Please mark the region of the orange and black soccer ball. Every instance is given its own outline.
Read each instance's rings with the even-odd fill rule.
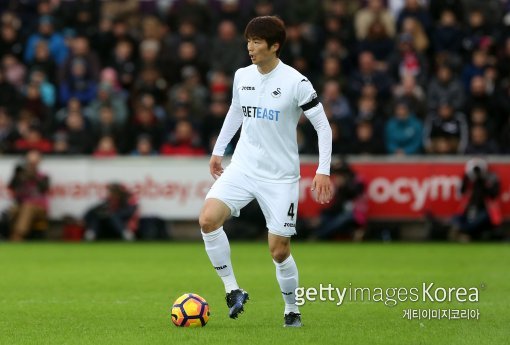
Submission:
[[[191,293],[186,293],[176,299],[172,307],[171,313],[172,321],[177,327],[202,327],[207,324],[210,315],[209,306],[206,300],[197,294]]]

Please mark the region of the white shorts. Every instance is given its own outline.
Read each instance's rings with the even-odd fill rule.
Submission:
[[[296,224],[299,194],[299,181],[291,183],[270,183],[250,178],[233,166],[228,166],[223,173],[215,182],[208,193],[206,199],[212,198],[221,200],[230,208],[232,216],[239,217],[241,209],[254,199],[257,200],[265,217],[267,226],[269,233],[281,236],[288,237],[296,234]]]

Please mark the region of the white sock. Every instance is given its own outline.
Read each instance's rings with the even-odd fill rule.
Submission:
[[[291,254],[287,259],[280,263],[273,260],[275,264],[276,268],[276,275],[285,304],[285,309],[284,314],[287,314],[291,312],[299,313],[299,309],[296,304],[295,295],[295,290],[298,286],[298,273],[297,266]]]
[[[227,293],[233,290],[240,289],[236,281],[231,262],[229,241],[222,227],[219,228],[209,233],[202,232],[202,236],[205,244],[205,248],[212,264],[218,274],[223,281]]]

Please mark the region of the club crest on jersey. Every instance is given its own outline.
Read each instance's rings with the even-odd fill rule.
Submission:
[[[281,96],[281,90],[282,89],[278,88],[272,92],[271,93],[272,97],[277,98]]]

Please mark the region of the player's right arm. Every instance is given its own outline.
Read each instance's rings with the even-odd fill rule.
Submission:
[[[214,179],[216,179],[224,172],[221,163],[226,148],[229,143],[242,124],[243,120],[243,115],[239,100],[237,81],[238,72],[236,72],[234,79],[232,95],[233,94],[231,105],[225,119],[215,145],[213,151],[209,164],[210,172]]]

